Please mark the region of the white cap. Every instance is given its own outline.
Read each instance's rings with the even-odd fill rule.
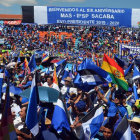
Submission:
[[[72,94],[70,93],[75,93],[77,96],[77,88],[70,88],[69,93]]]

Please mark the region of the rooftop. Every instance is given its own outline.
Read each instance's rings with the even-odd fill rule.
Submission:
[[[4,14],[0,14],[0,19],[3,20],[11,20],[9,19],[18,20],[22,20],[22,15],[10,15]]]

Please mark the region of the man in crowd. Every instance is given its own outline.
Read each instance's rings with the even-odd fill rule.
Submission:
[[[53,83],[53,77],[52,76],[48,76],[47,79],[47,80],[43,85],[43,86],[53,88],[59,91],[60,91],[60,90],[57,84]]]
[[[27,139],[27,140],[32,138],[32,136],[30,132],[26,126],[25,122],[26,118],[26,116],[28,104],[26,104],[22,106],[20,113],[19,113],[23,124],[23,128],[19,129],[21,130],[16,129],[16,132],[19,139]]]

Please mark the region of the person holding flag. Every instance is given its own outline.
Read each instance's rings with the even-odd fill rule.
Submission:
[[[115,96],[114,101],[111,96],[110,98],[111,100],[105,98],[104,96],[100,91],[98,87],[95,88],[95,89],[101,99],[109,106],[108,111],[107,117],[108,115],[108,117],[112,117],[116,116],[117,113],[119,113],[119,116],[122,117],[123,117],[126,113],[128,118],[128,113],[126,108],[124,107],[123,102],[124,97],[123,99],[124,94],[123,96],[121,89],[120,91],[120,89],[115,91]],[[113,95],[113,92],[112,93]]]

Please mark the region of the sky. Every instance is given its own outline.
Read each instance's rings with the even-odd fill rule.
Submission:
[[[140,0],[0,0],[0,14],[22,14],[21,7],[22,6],[35,6],[33,5],[40,6],[51,6],[68,7],[96,7],[103,8],[101,7],[110,8],[140,8]]]

